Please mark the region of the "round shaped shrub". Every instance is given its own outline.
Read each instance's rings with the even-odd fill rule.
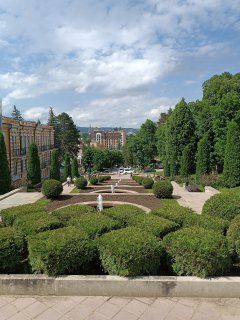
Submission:
[[[92,176],[89,181],[90,181],[91,184],[94,185],[98,184],[98,179],[94,176]]]
[[[196,214],[190,208],[186,208],[181,206],[176,203],[170,204],[169,202],[169,204],[161,206],[161,207],[152,211],[151,213],[157,216],[170,220],[174,222],[180,227],[182,227],[187,215],[194,214]]]
[[[172,196],[173,188],[171,182],[167,180],[163,180],[161,181],[157,181],[159,182],[154,183],[153,187],[153,191],[154,195],[158,198],[170,198]]]
[[[145,189],[151,189],[154,183],[153,179],[151,178],[146,178],[148,177],[142,179],[142,183],[141,183]]]
[[[144,177],[140,176],[133,176],[133,180],[139,184],[141,185],[142,183],[142,181]]]
[[[197,227],[192,227],[179,230],[175,232],[171,233],[164,237],[163,242],[166,251],[169,256],[172,263],[172,270],[178,275],[206,277],[216,275],[221,275],[230,269],[231,264],[231,260],[227,242],[224,236],[217,232]]]
[[[205,203],[203,207],[202,214],[206,214],[208,215],[215,216],[231,221],[236,215],[240,213],[240,197],[237,195],[229,193],[221,193],[213,196],[205,202]]]
[[[227,239],[230,251],[233,256],[237,255],[236,254],[236,244],[240,239],[240,214],[238,215],[236,215],[234,219],[231,222],[229,228],[227,232]]]
[[[75,180],[75,185],[77,189],[84,189],[87,185],[87,179],[84,177],[80,177]]]
[[[69,205],[71,206],[64,207],[56,210],[52,212],[52,215],[58,218],[61,222],[65,223],[71,219],[74,218],[76,218],[83,214],[94,213],[96,213],[97,212],[95,208],[87,205]]]
[[[111,232],[105,234],[98,239],[98,248],[101,261],[105,271],[111,275],[128,276],[156,275],[159,271],[163,254],[163,248],[161,242],[154,236],[143,230],[133,227],[129,227]]]
[[[47,198],[52,199],[57,197],[61,194],[63,190],[62,183],[60,181],[52,179],[50,179],[45,181],[44,180],[41,191]]]

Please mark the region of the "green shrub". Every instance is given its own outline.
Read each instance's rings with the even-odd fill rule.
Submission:
[[[102,183],[111,179],[111,176],[107,175],[103,176],[99,176],[98,178],[98,182],[101,183]]]
[[[143,230],[133,227],[129,227],[119,230],[113,231],[102,236],[98,239],[98,246],[100,258],[105,271],[112,275],[126,276],[155,275],[159,270],[161,262],[161,258],[163,254],[163,250],[161,242],[154,236]]]
[[[86,205],[69,205],[71,206],[64,207],[52,212],[52,215],[56,217],[61,221],[64,223],[65,223],[71,219],[74,218],[76,218],[83,214],[92,213],[96,213],[96,209],[93,207]]]
[[[158,198],[170,198],[172,196],[173,188],[171,182],[167,180],[157,181],[153,186],[153,191],[154,195]]]
[[[5,227],[6,226],[12,226],[16,218],[27,214],[37,212],[41,212],[45,211],[45,206],[40,204],[25,204],[27,205],[23,205],[2,210],[1,213],[2,221]]]
[[[75,185],[77,189],[84,189],[87,185],[88,183],[86,178],[84,177],[80,177],[75,180]]]
[[[196,214],[189,208],[182,207],[179,205],[166,205],[152,211],[151,213],[158,216],[172,221],[179,225],[181,228],[183,225],[184,221],[186,217],[187,216],[191,214]]]
[[[170,232],[174,231],[178,228],[177,224],[172,221],[162,218],[155,216],[157,215],[149,214],[140,214],[140,215],[133,216],[128,225],[133,226],[142,229],[147,232],[153,234],[154,236],[162,238],[163,237]]]
[[[98,184],[98,180],[97,177],[93,176],[89,179],[89,180],[92,185],[94,185]]]
[[[237,255],[236,254],[236,244],[240,239],[240,214],[238,215],[236,215],[234,219],[231,222],[229,228],[227,232],[227,239],[230,251],[233,256]]]
[[[123,227],[127,226],[133,217],[140,215],[145,214],[144,210],[141,209],[133,205],[116,205],[116,206],[106,209],[103,212],[103,214],[113,219],[118,221],[121,225]]]
[[[142,184],[145,189],[151,189],[154,183],[153,179],[151,178],[146,178],[148,177],[142,179]]]
[[[231,263],[228,246],[225,237],[218,233],[203,228],[195,227],[190,228],[185,228],[169,234],[163,239],[163,243],[168,254],[172,261],[172,268],[177,275],[181,275],[205,277],[216,275],[220,275],[229,270]]]
[[[240,196],[229,193],[221,193],[213,196],[205,202],[205,203],[203,207],[202,214],[208,214],[206,215],[216,216],[230,221],[231,220],[238,214],[240,213]]]
[[[13,225],[19,232],[24,237],[49,230],[56,229],[62,227],[63,225],[57,218],[45,212],[35,212],[37,213],[33,213],[26,215],[20,217],[15,220]]]
[[[22,237],[18,234],[14,228],[6,227],[0,229],[0,272],[3,273],[10,273],[15,272],[18,268],[22,260],[22,254],[24,250],[24,243]]]
[[[60,181],[52,179],[50,179],[43,182],[41,190],[42,192],[47,198],[52,199],[56,198],[57,197],[62,193],[63,189],[62,183]]]
[[[140,176],[133,176],[133,180],[139,184],[141,185],[142,183],[142,181],[144,177]]]
[[[87,234],[78,228],[70,227],[60,229],[43,232],[29,238],[28,239],[29,260],[33,273],[45,273],[52,276],[67,274],[81,274],[83,271],[88,269],[90,263],[95,259],[96,253],[94,242],[88,238]]]
[[[92,214],[84,214],[76,218],[72,218],[68,223],[70,226],[74,226],[79,228],[88,234],[89,237],[94,238],[99,236],[114,229],[116,229],[120,228],[120,223],[107,217],[100,213],[96,213]]]

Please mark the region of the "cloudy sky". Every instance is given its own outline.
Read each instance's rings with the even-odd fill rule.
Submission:
[[[0,0],[0,93],[3,98],[5,116],[9,114],[14,104],[20,109],[27,120],[47,119],[49,106],[54,107],[56,113],[67,111],[78,125],[117,126],[137,127],[147,118],[156,120],[161,112],[174,105],[183,96],[188,101],[201,98],[201,83],[212,75],[226,71],[233,73],[240,72],[240,0],[65,0]]]

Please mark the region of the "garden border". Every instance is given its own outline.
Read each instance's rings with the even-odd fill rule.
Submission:
[[[117,276],[88,276],[78,275],[60,276],[55,278],[44,275],[34,275],[30,274],[20,275],[0,275],[0,295],[32,295],[77,296],[113,296],[136,297],[187,297],[210,298],[240,298],[240,277],[227,277],[202,279],[195,277],[159,276],[126,278]]]

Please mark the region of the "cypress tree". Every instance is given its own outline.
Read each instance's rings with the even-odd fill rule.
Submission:
[[[240,126],[233,120],[228,124],[227,135],[224,162],[224,169],[223,174],[224,182],[227,187],[233,187],[240,186]]]
[[[29,155],[27,167],[27,177],[30,184],[34,186],[40,182],[41,182],[41,174],[40,161],[38,153],[38,148],[36,143],[32,143],[29,148]]]
[[[210,171],[210,152],[208,136],[206,133],[202,138],[202,139],[199,140],[197,148],[197,154],[196,169],[196,173],[198,177],[204,174],[208,174]]]
[[[20,112],[14,104],[13,108],[12,115],[11,113],[12,118],[19,121],[23,121],[24,120]]]
[[[192,152],[192,148],[190,144],[183,149],[180,165],[180,175],[184,177],[188,177],[192,172],[193,162]]]
[[[72,177],[79,177],[78,164],[77,158],[75,156],[72,161]]]
[[[64,178],[66,181],[67,177],[68,177],[71,176],[69,177],[73,176],[71,174],[71,168],[70,157],[68,153],[65,154],[64,163]]]
[[[11,179],[9,167],[7,158],[6,147],[3,134],[0,130],[0,194],[3,194],[7,192],[11,189]]]
[[[50,174],[50,178],[53,179],[61,181],[60,180],[60,165],[59,156],[59,152],[56,148],[55,150],[53,150],[51,157],[51,161]]]

